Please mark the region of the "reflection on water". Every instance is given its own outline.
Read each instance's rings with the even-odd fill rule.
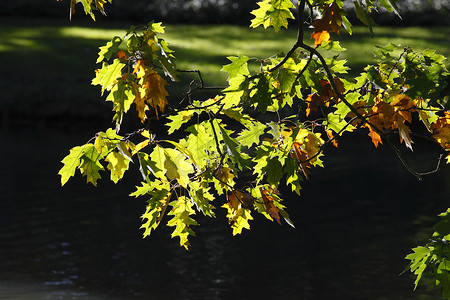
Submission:
[[[268,222],[256,215],[252,230],[233,238],[224,218],[225,211],[218,209],[218,219],[210,220],[197,216],[200,226],[196,229],[197,237],[192,240],[191,250],[187,252],[178,246],[178,241],[170,238],[170,231],[163,226],[146,239],[141,238],[139,217],[144,210],[144,201],[126,196],[133,190],[134,178],[126,179],[116,186],[106,180],[100,181],[98,189],[88,186],[79,177],[60,189],[57,173],[60,166],[59,162],[71,146],[85,142],[92,133],[70,133],[54,130],[37,131],[17,130],[0,133],[2,166],[0,172],[0,299],[258,299],[262,298],[291,299],[327,299],[337,296],[343,299],[436,299],[437,293],[424,285],[413,292],[413,278],[408,274],[399,276],[406,265],[404,257],[412,247],[425,240],[436,215],[448,207],[448,198],[450,173],[447,166],[439,175],[433,175],[420,182],[403,170],[393,153],[387,147],[373,151],[366,137],[362,138],[363,146],[341,143],[339,151],[332,150],[324,165],[328,167],[313,174],[311,182],[305,182],[301,199],[285,193],[287,206],[297,229]],[[431,156],[430,150],[417,145],[414,157],[420,161],[415,167],[419,169],[432,169],[434,162],[422,159]]]

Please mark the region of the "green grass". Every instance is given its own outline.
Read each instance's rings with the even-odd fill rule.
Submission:
[[[108,114],[111,107],[99,98],[100,94],[98,88],[90,85],[96,66],[95,62],[99,47],[116,35],[123,36],[130,24],[122,23],[81,23],[64,20],[53,21],[21,20],[0,20],[0,54],[3,58],[0,67],[0,71],[6,80],[0,81],[2,96],[0,110],[18,111],[26,115],[54,115],[68,113],[87,116],[101,112]],[[287,52],[295,40],[296,32],[292,30],[285,30],[276,35],[271,28],[267,30],[225,25],[167,25],[164,37],[174,51],[180,69],[200,69],[207,84],[214,85],[223,85],[228,73],[220,72],[221,66],[228,63],[227,56],[241,54],[253,57],[263,58],[282,52]],[[348,60],[348,64],[352,69],[351,74],[358,74],[365,65],[372,62],[372,55],[376,44],[384,45],[390,42],[412,46],[418,50],[433,48],[445,56],[450,56],[450,28],[375,28],[375,37],[371,38],[367,28],[355,28],[352,37],[345,33],[340,36],[341,45],[348,49],[339,56]]]

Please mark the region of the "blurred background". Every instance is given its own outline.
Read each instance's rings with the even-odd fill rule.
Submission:
[[[270,30],[248,29],[255,1],[210,0],[137,1],[114,0],[112,5],[105,5],[107,18],[97,14],[95,23],[85,15],[80,4],[70,22],[68,1],[16,0],[0,5],[0,129],[2,166],[0,172],[0,299],[267,299],[326,299],[335,296],[345,299],[439,299],[439,294],[428,277],[413,293],[414,278],[408,273],[398,276],[408,266],[405,257],[413,247],[426,242],[439,213],[449,207],[450,171],[448,166],[420,181],[407,172],[389,147],[374,148],[365,132],[342,137],[338,148],[327,149],[324,169],[314,169],[309,181],[304,183],[301,198],[283,190],[284,200],[297,229],[272,223],[257,215],[251,223],[252,230],[243,232],[242,236],[232,237],[221,204],[217,204],[217,219],[211,220],[197,216],[199,225],[190,252],[181,249],[163,220],[161,226],[147,239],[141,239],[140,218],[145,208],[145,200],[127,197],[139,182],[138,166],[133,165],[124,179],[114,186],[104,175],[97,188],[87,185],[79,175],[62,188],[57,174],[70,148],[85,143],[98,132],[113,126],[111,104],[104,101],[98,88],[90,85],[95,70],[98,48],[117,35],[122,36],[131,25],[145,24],[152,20],[161,21],[166,25],[165,39],[174,50],[178,66],[183,69],[201,69],[208,85],[223,85],[228,74],[218,71],[227,62],[227,56],[240,54],[262,58],[288,50],[295,40],[296,30],[282,30],[277,36]],[[358,75],[366,64],[373,63],[374,44],[402,43],[420,50],[431,48],[448,57],[450,53],[449,1],[410,0],[399,2],[402,19],[382,11],[372,15],[378,24],[372,39],[367,28],[356,26],[352,36],[343,32],[340,37],[341,45],[349,50],[341,54],[351,67],[350,76]],[[432,171],[436,166],[439,148],[415,139],[414,153],[402,147],[406,160],[418,171]],[[171,95],[175,101],[188,87],[181,85],[173,88]],[[354,25],[361,25],[350,12],[349,16]],[[189,76],[181,80],[189,83]]]

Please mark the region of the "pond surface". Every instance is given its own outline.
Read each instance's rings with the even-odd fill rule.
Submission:
[[[437,215],[449,206],[450,169],[447,165],[438,173],[419,181],[404,170],[393,152],[386,146],[376,150],[365,135],[342,142],[338,149],[329,149],[324,169],[314,171],[309,182],[303,183],[303,192],[300,198],[285,193],[285,203],[297,228],[280,226],[255,214],[251,231],[246,231],[240,236],[232,237],[222,209],[217,209],[217,219],[211,220],[196,216],[201,226],[196,228],[197,238],[192,238],[190,252],[180,248],[177,239],[170,239],[170,231],[162,225],[150,238],[142,239],[139,216],[144,212],[145,199],[136,199],[126,196],[133,191],[138,178],[134,175],[114,186],[104,178],[95,189],[78,176],[61,189],[57,172],[61,166],[59,162],[68,152],[70,147],[84,143],[92,136],[93,132],[53,130],[12,129],[0,131],[2,164],[0,173],[0,299],[245,299],[439,299],[439,294],[426,283],[413,292],[414,278],[408,273],[398,276],[408,264],[404,258],[412,247],[425,242]],[[430,170],[435,167],[437,156],[435,149],[416,144],[415,153],[406,155],[415,169]]]

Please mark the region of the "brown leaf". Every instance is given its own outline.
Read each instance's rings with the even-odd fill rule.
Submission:
[[[238,209],[239,203],[244,208],[249,209],[253,207],[254,201],[255,200],[253,196],[246,192],[242,192],[238,190],[232,190],[234,191],[229,191],[227,194],[230,205],[235,209]]]
[[[400,142],[404,141],[406,146],[412,151],[413,150],[412,145],[413,142],[409,134],[409,127],[404,124],[404,121],[402,116],[400,115],[398,115],[397,126],[399,130]]]
[[[316,93],[309,95],[305,101],[307,103],[306,116],[308,116],[311,111],[317,111],[318,107],[329,107],[334,104],[338,102],[337,96],[332,86],[328,80],[322,80],[320,81],[322,88],[321,92],[320,90],[320,95]],[[342,94],[346,91],[342,82],[338,77],[334,77],[334,81],[338,91]]]
[[[310,112],[313,111],[317,111],[319,106],[324,106],[324,99],[317,94],[318,93],[313,93],[308,96],[305,101],[307,103],[306,116],[309,116]]]
[[[232,208],[234,210],[238,210],[241,203],[242,202],[238,199],[243,196],[242,195],[239,191],[235,190],[234,191],[230,191],[227,195],[229,203],[228,203],[231,209]]]
[[[324,9],[322,18],[315,21],[312,24],[315,29],[311,36],[311,38],[315,40],[315,47],[320,46],[324,42],[329,43],[331,39],[330,34],[332,32],[339,34],[341,23],[342,25],[342,20],[339,7],[334,1],[332,4],[327,5]]]

